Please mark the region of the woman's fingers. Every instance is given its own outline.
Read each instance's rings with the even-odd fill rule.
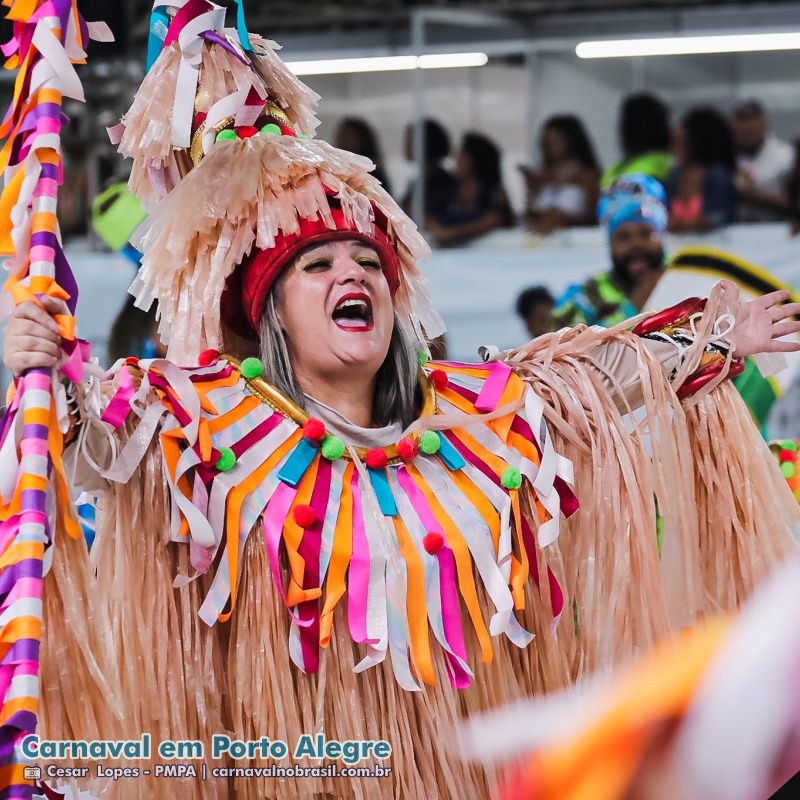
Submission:
[[[793,352],[800,351],[800,341],[787,341],[778,339],[774,339],[765,344],[761,351],[764,352]]]
[[[16,347],[17,351],[23,353],[40,353],[57,359],[61,352],[59,345],[50,339],[44,338],[34,335],[24,335],[17,338]]]
[[[65,302],[62,300],[46,295],[41,297],[42,304],[46,312],[51,315],[60,314],[68,314],[69,310]]]
[[[779,320],[800,314],[800,303],[789,303],[769,308],[768,312],[773,320]]]
[[[778,290],[762,296],[755,301],[761,308],[768,309],[772,306],[779,303],[785,303],[786,300],[790,299],[791,295],[788,290]]]
[[[793,321],[783,322],[777,322],[772,325],[772,337],[773,339],[781,337],[785,335],[792,334],[800,332],[800,321],[794,320]]]
[[[41,322],[18,318],[9,322],[6,328],[4,339],[8,345],[19,348],[18,340],[24,337],[32,337],[45,340],[52,343],[56,347],[60,346],[61,337],[59,333],[55,331],[48,325],[43,325]]]
[[[13,348],[8,347],[9,340],[6,336],[6,346],[3,359],[6,366],[14,375],[19,376],[27,370],[33,368],[51,368],[56,365],[62,352],[58,344],[49,339],[45,339],[34,336],[23,335],[13,338]]]
[[[57,334],[59,330],[57,323],[53,320],[52,316],[42,307],[35,303],[29,301],[19,305],[12,319],[25,320],[35,323]]]

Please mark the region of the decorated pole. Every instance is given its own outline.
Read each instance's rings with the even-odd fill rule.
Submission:
[[[44,294],[65,301],[69,312],[56,317],[66,358],[62,374],[73,380],[81,380],[85,350],[74,336],[77,287],[62,248],[56,214],[58,187],[62,179],[60,129],[68,121],[62,111],[62,98],[83,99],[82,88],[73,64],[83,63],[89,38],[110,39],[107,28],[103,24],[88,25],[78,13],[77,0],[3,0],[13,25],[13,38],[3,46],[7,69],[18,69],[12,104],[0,128],[0,139],[5,140],[0,156],[5,183],[0,201],[0,252],[9,257],[5,265],[10,274],[4,286],[16,306],[28,300],[40,304]],[[48,488],[57,482],[64,488],[61,460],[65,415],[63,403],[57,403],[60,376],[45,369],[31,369],[16,381],[9,394],[9,407],[0,429],[0,698],[0,798],[31,798],[35,785],[19,746],[23,738],[36,730],[39,699],[39,649],[43,622],[42,586],[53,538],[49,515],[57,505]],[[70,535],[81,535],[73,517],[67,525]],[[69,504],[64,492],[60,492],[61,511]]]

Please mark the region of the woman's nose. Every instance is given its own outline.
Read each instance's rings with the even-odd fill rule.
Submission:
[[[365,282],[367,274],[367,269],[351,257],[345,256],[335,260],[335,264],[337,280],[343,283],[348,282]]]

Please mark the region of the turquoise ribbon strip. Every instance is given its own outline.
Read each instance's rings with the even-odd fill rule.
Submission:
[[[453,471],[457,471],[463,469],[466,463],[464,459],[458,451],[441,432],[437,432],[440,442],[440,447],[437,453],[448,468]]]
[[[252,49],[249,40],[249,32],[246,23],[244,7],[244,0],[235,0],[237,7],[237,28],[239,40],[242,47],[245,51],[251,51]]]
[[[396,516],[398,512],[395,500],[392,493],[388,480],[385,469],[375,469],[369,468],[368,471],[372,487],[377,498],[382,512],[386,516]]]
[[[162,50],[169,26],[170,20],[165,7],[161,7],[153,10],[150,20],[150,31],[148,41],[146,67],[146,71],[149,72]]]
[[[312,463],[319,453],[319,449],[313,445],[306,439],[301,439],[284,464],[277,476],[282,482],[291,486],[296,487]]]

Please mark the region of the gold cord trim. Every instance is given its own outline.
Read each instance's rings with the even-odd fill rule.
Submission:
[[[250,392],[258,399],[286,417],[302,428],[310,417],[302,408],[272,385],[260,377],[249,379],[243,377]],[[420,417],[433,416],[437,410],[436,396],[434,388],[424,371],[420,369],[418,375],[418,381],[423,397],[423,404]],[[396,443],[383,448],[390,463],[398,463],[402,461]],[[236,357],[222,353],[221,357],[230,363],[241,373],[241,363]],[[365,461],[368,452],[367,448],[356,447],[354,449],[359,459]],[[420,433],[412,433],[409,437],[418,441]],[[342,458],[350,460],[350,452],[346,451]]]

